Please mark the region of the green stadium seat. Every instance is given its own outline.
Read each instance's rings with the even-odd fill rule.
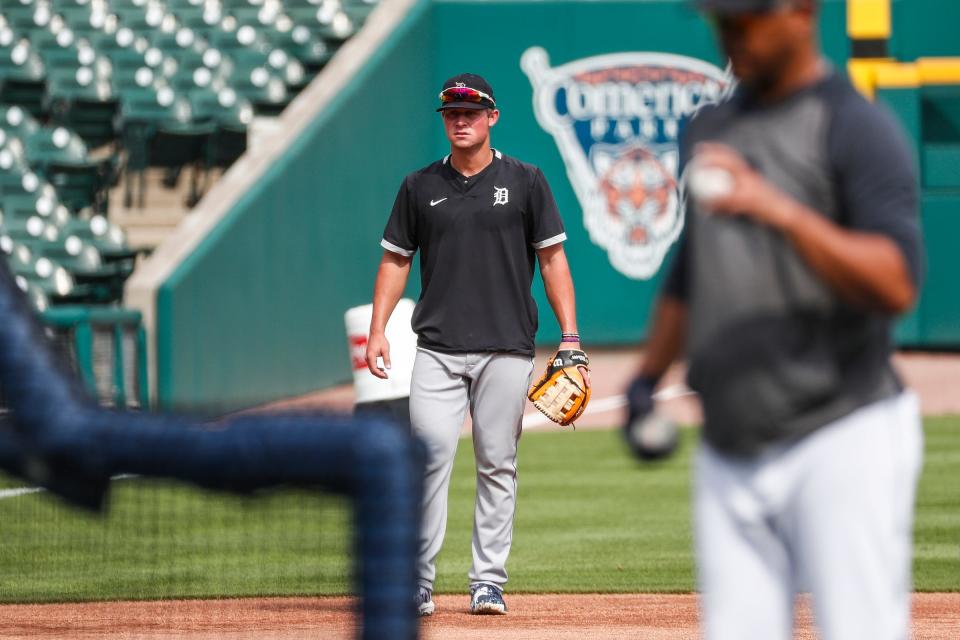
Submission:
[[[279,47],[272,49],[267,57],[267,68],[283,79],[283,80],[294,96],[309,83],[310,78],[307,74],[304,66],[296,57]]]
[[[52,121],[76,132],[86,143],[89,148],[96,148],[115,141],[117,137],[115,123],[120,107],[120,100],[112,94],[112,90],[108,84],[99,83],[90,91],[80,89],[64,91],[60,101],[52,101],[50,109]]]
[[[56,13],[61,17],[66,25],[74,32],[78,38],[90,32],[103,29],[106,16],[102,13],[97,13],[93,11],[90,3],[83,5],[66,6],[55,9]]]
[[[124,281],[132,273],[138,252],[131,249],[122,230],[118,226],[107,221],[104,216],[97,215],[88,220],[72,219],[66,230],[68,242],[73,242],[69,238],[78,238],[98,251],[102,261],[98,274],[76,274],[76,280],[82,284],[89,284],[95,287],[95,296],[117,302],[122,295]]]
[[[0,104],[19,105],[36,117],[40,117],[42,113],[43,96],[45,91],[45,67],[40,56],[27,45],[21,44],[12,49],[7,60],[0,59]]]
[[[46,27],[49,23],[53,15],[48,7],[42,6],[38,3],[23,4],[15,2],[4,2],[3,14],[7,24],[13,29],[19,31],[27,31],[39,28]]]
[[[18,287],[25,292],[35,307],[40,310],[44,309],[50,304],[45,290],[53,290],[53,283],[46,283],[45,287],[43,280],[49,280],[49,276],[45,278],[40,276],[37,271],[36,260],[28,247],[16,242],[8,235],[0,233],[0,255],[3,255],[15,277]],[[69,292],[62,282],[62,290]]]
[[[175,13],[181,26],[188,28],[195,32],[200,37],[206,37],[218,28],[220,22],[223,16],[222,10],[217,5],[210,5],[208,6],[192,6],[181,9],[176,9]]]
[[[151,46],[158,48],[169,55],[173,54],[181,50],[197,47],[202,52],[203,47],[202,43],[198,37],[190,28],[183,27],[179,27],[170,32],[161,31],[157,31],[148,35],[148,39]]]
[[[211,122],[217,125],[208,142],[206,161],[207,167],[226,169],[247,150],[247,129],[253,118],[253,106],[242,98],[231,88],[224,88],[218,91],[208,88],[199,88],[191,92],[189,96],[195,121]]]
[[[80,49],[77,47],[58,47],[39,52],[47,70],[47,75],[48,79],[55,76],[61,76],[69,72],[75,73],[78,68],[84,66],[80,59]]]
[[[17,273],[26,279],[28,283],[40,290],[52,302],[62,303],[79,302],[85,302],[89,300],[88,289],[77,287],[75,280],[65,268],[48,258],[40,256],[35,259],[32,271]]]
[[[322,69],[334,54],[339,45],[338,41],[327,41],[314,34],[308,29],[304,27],[298,27],[285,31],[275,30],[267,30],[263,32],[268,42],[275,48],[279,48],[293,56],[303,64],[308,78],[314,75]]]
[[[168,9],[177,14],[186,9],[198,7],[201,7],[205,4],[206,0],[167,0],[166,5]]]
[[[46,166],[45,175],[57,191],[60,201],[74,214],[89,208],[98,213],[106,213],[108,209],[108,193],[111,171],[109,160],[99,162],[87,160],[79,163],[69,163],[51,162]]]
[[[87,303],[98,304],[110,303],[118,300],[118,282],[129,273],[121,274],[114,265],[104,265],[98,251],[89,243],[70,235],[55,242],[27,239],[20,242],[28,248],[35,259],[34,272],[40,276],[49,271],[44,261],[49,262],[54,268],[54,283],[38,283],[45,292],[59,302],[82,300]],[[65,272],[68,277],[70,286],[66,287],[63,282],[58,283],[56,279],[64,280],[63,275],[55,272],[59,270]],[[54,289],[50,291],[50,284],[54,284]]]
[[[35,255],[49,258],[59,264],[72,274],[76,280],[79,276],[101,280],[109,279],[113,274],[102,268],[103,264],[99,253],[93,245],[80,239],[76,236],[66,236],[55,242],[33,242],[31,248]]]
[[[256,2],[252,2],[249,0],[221,0],[221,3],[225,9],[225,10],[229,11],[237,8],[241,8],[263,3],[258,1]]]
[[[0,198],[27,193],[35,193],[40,185],[39,176],[30,168],[25,156],[22,143],[18,138],[9,135],[4,131],[0,130],[0,139],[4,139],[4,143],[0,145]]]
[[[306,28],[317,35],[327,40],[344,41],[355,33],[356,27],[354,20],[335,3],[324,3],[319,6],[303,7],[285,7],[284,11],[286,16],[297,26]]]
[[[138,253],[130,248],[123,230],[117,225],[109,222],[104,215],[95,215],[88,219],[72,217],[65,227],[65,233],[78,237],[96,247],[106,262],[115,262],[133,259]],[[130,266],[132,270],[132,261]]]
[[[235,70],[248,73],[258,67],[267,67],[270,50],[269,45],[265,43],[258,43],[258,47],[233,47],[226,50],[225,53],[229,58]]]
[[[42,55],[48,51],[60,49],[67,49],[76,45],[76,38],[73,33],[69,28],[62,28],[56,32],[46,29],[34,29],[28,32],[28,36],[30,43],[32,49]]]
[[[53,224],[46,221],[38,216],[33,216],[26,219],[17,218],[5,215],[2,228],[0,228],[4,234],[10,236],[14,241],[26,244],[35,243],[56,242],[60,237],[60,230]]]
[[[57,194],[52,187],[45,187],[39,193],[27,194],[15,194],[5,193],[0,200],[8,221],[21,220],[26,220],[36,216],[59,227],[64,225],[69,220],[69,213],[58,210],[60,202]]]
[[[169,86],[158,86],[152,85],[138,86],[126,89],[122,95],[122,104],[120,114],[121,128],[131,124],[147,124],[152,133],[158,123],[166,121],[189,121],[189,105],[184,108],[183,101]]]
[[[253,108],[251,104],[240,96],[230,86],[217,90],[209,86],[193,88],[188,94],[194,121],[201,122],[211,122],[244,128],[252,122],[253,116]]]
[[[149,24],[147,18],[147,12],[145,8],[136,5],[126,6],[117,6],[111,5],[111,11],[117,18],[120,25],[136,32],[149,32],[156,26]]]
[[[209,143],[207,161],[207,165],[212,168],[228,169],[247,150],[248,138],[248,131],[246,126],[239,124],[220,124],[212,136]]]
[[[112,71],[111,80],[116,91],[120,91],[130,87],[146,87],[152,83],[157,74],[147,63],[144,55],[132,49],[117,49],[108,54],[112,64]],[[150,73],[144,73],[144,68]]]
[[[25,144],[20,138],[15,138],[0,128],[0,166],[9,165],[0,175],[0,196],[9,215],[20,218],[35,215],[45,216],[60,225],[67,211],[60,212],[57,187],[49,182],[50,177],[55,179],[74,205],[77,198],[74,175],[91,165],[99,176],[104,174],[103,163],[93,163],[89,161],[85,144],[77,135],[62,127],[42,127],[27,136]],[[83,206],[90,206],[105,188],[104,178],[98,177],[92,202],[86,202]],[[63,174],[70,176],[70,180],[63,178]],[[14,153],[21,146],[22,152]]]
[[[54,67],[48,72],[45,105],[48,113],[52,116],[58,102],[63,102],[75,98],[84,98],[96,100],[104,100],[112,97],[113,89],[110,80],[110,73],[101,71],[105,65],[98,64],[93,66],[72,66],[66,64],[58,67]]]
[[[127,208],[133,205],[134,197],[134,177],[138,188],[136,199],[138,207],[144,206],[146,183],[143,173],[150,164],[150,153],[149,146],[160,125],[177,123],[188,124],[190,120],[190,107],[185,98],[178,97],[172,88],[165,86],[157,90],[151,87],[132,89],[124,92],[120,115],[121,143],[127,153],[127,160],[124,173],[125,179],[124,204]]]
[[[21,194],[33,194],[37,193],[41,185],[40,177],[34,172],[29,170],[24,172],[16,171],[0,171],[0,192],[6,197]],[[6,154],[10,151],[6,149],[0,151],[0,166],[1,168],[6,158]]]
[[[181,47],[177,45],[165,49],[167,58],[175,64],[175,69],[170,63],[166,66],[173,68],[172,73],[163,72],[164,77],[171,87],[180,92],[187,92],[199,87],[207,87],[216,81],[224,79],[229,70],[223,63],[223,57],[219,52],[208,48],[200,41],[195,41],[187,47]]]
[[[241,96],[252,103],[258,114],[271,116],[278,115],[283,111],[292,98],[284,81],[265,67],[256,67],[252,69],[235,69],[230,78],[230,86]]]
[[[243,52],[248,50],[257,51],[265,55],[268,50],[269,46],[265,39],[257,34],[256,30],[248,26],[242,26],[230,32],[221,28],[214,31],[210,34],[207,40],[209,46],[217,50],[229,59],[233,59],[237,51]]]
[[[7,233],[0,233],[0,253],[3,253],[11,268],[16,273],[29,273],[33,271],[34,260],[30,251],[26,246],[14,241]],[[2,228],[2,218],[0,218],[0,228]]]
[[[274,24],[279,14],[275,11],[270,10],[269,5],[264,4],[259,6],[249,5],[233,7],[229,8],[229,15],[235,19],[239,25],[247,25],[256,28],[265,27]]]
[[[186,167],[191,168],[190,187],[185,204],[190,208],[200,200],[200,177],[205,169],[209,141],[218,126],[214,123],[173,123],[167,122],[159,125],[155,135],[151,140],[149,162],[150,166],[161,167],[178,171]]]
[[[115,30],[113,31],[95,29],[82,33],[77,44],[90,46],[99,53],[104,55],[108,55],[110,51],[130,47],[133,43],[133,39],[129,44],[123,45],[117,42],[117,34]],[[131,30],[126,32],[135,39],[135,36]]]
[[[41,313],[45,311],[49,308],[49,299],[45,293],[38,287],[27,279],[21,276],[16,276],[15,281],[17,285],[23,292],[36,312]]]
[[[65,127],[42,127],[26,138],[25,143],[27,156],[31,164],[43,173],[49,164],[55,162],[59,164],[82,164],[88,162],[88,154],[86,145],[80,137]]]
[[[89,44],[99,51],[113,60],[114,55],[119,52],[127,52],[136,51],[135,47],[138,39],[138,34],[127,26],[121,26],[113,32],[102,32],[93,37],[89,37]]]
[[[51,6],[56,10],[64,8],[80,7],[89,6],[90,4],[90,0],[50,0]]]
[[[0,128],[2,128],[9,134],[24,140],[39,129],[39,124],[35,118],[28,112],[18,105],[0,105]]]

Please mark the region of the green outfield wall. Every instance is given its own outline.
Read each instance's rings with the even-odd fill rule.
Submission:
[[[632,344],[644,337],[646,318],[673,240],[683,225],[656,211],[643,214],[645,203],[669,198],[663,191],[634,179],[621,184],[619,160],[629,153],[658,160],[651,165],[670,167],[675,160],[675,139],[685,120],[678,115],[721,87],[722,64],[707,24],[683,1],[583,2],[421,1],[346,87],[262,178],[256,181],[215,228],[161,286],[156,299],[156,391],[161,407],[228,409],[251,406],[351,379],[342,315],[348,307],[370,302],[382,230],[402,177],[447,152],[440,121],[434,110],[440,83],[458,71],[480,72],[494,85],[503,116],[492,134],[495,148],[541,167],[551,184],[568,230],[567,250],[577,288],[580,327],[586,346]],[[909,318],[898,335],[908,343],[960,344],[960,309],[944,276],[930,276],[927,305]],[[823,48],[838,67],[844,68],[848,53],[844,2],[826,0],[821,15]],[[946,245],[960,226],[960,212],[938,201],[925,204],[925,215],[935,219],[937,237],[931,246],[948,252],[932,256],[931,265],[956,264]],[[553,344],[560,336],[538,279],[534,290],[540,309],[540,342]],[[923,41],[911,16],[908,30],[890,46],[922,55]],[[947,35],[938,33],[935,50],[947,50]],[[615,94],[618,86],[633,86],[627,98]],[[909,3],[894,1],[895,19]],[[625,213],[616,209],[629,200],[637,206]],[[631,142],[642,138],[654,141],[644,148]],[[419,287],[412,281],[408,293],[415,297]]]
[[[957,36],[960,31],[960,3],[955,0],[891,0],[892,31],[890,41],[890,55],[898,60],[911,61],[919,57],[930,56],[960,56],[960,41]]]

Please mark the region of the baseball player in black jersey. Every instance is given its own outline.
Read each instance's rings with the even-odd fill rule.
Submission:
[[[419,251],[422,291],[411,322],[419,340],[409,400],[412,428],[428,445],[417,601],[420,615],[433,614],[432,590],[435,577],[435,561],[445,533],[448,486],[456,447],[468,407],[472,418],[477,484],[470,582],[472,613],[506,613],[503,595],[517,493],[517,449],[527,389],[531,380],[538,312],[530,292],[537,259],[547,296],[563,333],[563,349],[579,349],[573,285],[562,244],[566,238],[562,221],[545,177],[538,168],[509,157],[490,147],[490,130],[500,118],[491,86],[477,74],[460,74],[443,83],[439,108],[451,154],[404,178],[380,244],[385,249],[376,280],[367,356],[368,367],[375,376],[387,378],[391,354],[383,330],[404,288],[414,253]]]
[[[687,185],[687,229],[656,308],[645,360],[628,393],[632,425],[652,410],[651,391],[670,363],[686,347],[689,385],[699,392],[704,410],[704,441],[696,457],[695,534],[706,639],[785,640],[792,637],[794,595],[811,590],[816,621],[824,640],[891,640],[908,638],[912,512],[922,453],[922,435],[917,402],[891,366],[891,323],[914,302],[923,276],[916,175],[906,141],[888,114],[862,98],[821,56],[816,38],[816,0],[697,0],[711,16],[740,86],[726,102],[702,109],[688,124],[681,141],[682,183]]]

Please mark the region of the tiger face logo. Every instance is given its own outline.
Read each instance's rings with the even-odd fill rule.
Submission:
[[[554,137],[565,164],[569,178],[583,210],[584,224],[592,242],[606,250],[612,267],[634,280],[653,278],[682,229],[684,220],[678,177],[679,154],[678,141],[686,122],[699,107],[721,100],[734,84],[726,72],[701,60],[672,54],[648,52],[628,52],[589,57],[551,68],[546,50],[534,46],[523,53],[520,65],[532,83],[534,112],[540,125]]]

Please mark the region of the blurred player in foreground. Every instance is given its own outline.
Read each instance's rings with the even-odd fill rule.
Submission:
[[[446,525],[449,482],[460,431],[469,407],[477,472],[477,492],[470,573],[471,613],[506,614],[503,587],[507,580],[506,564],[511,546],[517,491],[517,452],[526,397],[532,374],[537,311],[530,289],[538,260],[548,299],[564,333],[561,348],[578,350],[573,284],[562,244],[567,237],[554,199],[542,171],[490,147],[490,133],[500,116],[491,86],[479,75],[464,73],[448,79],[441,89],[439,107],[451,154],[404,178],[381,241],[384,251],[376,282],[367,357],[368,368],[376,377],[387,378],[391,357],[384,329],[408,279],[414,252],[420,251],[422,291],[411,322],[419,338],[409,401],[413,431],[428,444],[417,605],[420,615],[433,614],[432,590]]]
[[[62,372],[4,261],[0,259],[0,389],[12,415],[0,421],[0,468],[46,488],[70,502],[93,510],[104,507],[111,477],[126,474],[175,479],[214,489],[243,493],[281,485],[316,487],[349,495],[353,503],[362,619],[361,637],[367,640],[412,640],[417,637],[417,619],[409,605],[409,594],[415,583],[415,564],[422,471],[422,448],[401,426],[373,418],[360,419],[332,416],[288,415],[248,415],[205,426],[178,416],[110,411],[96,407],[80,390],[74,378]]]
[[[699,0],[741,85],[727,102],[702,109],[686,126],[681,151],[688,197],[686,232],[654,313],[645,359],[628,392],[631,424],[636,424],[654,408],[650,393],[671,362],[686,348],[689,385],[700,394],[705,414],[704,441],[695,460],[695,535],[704,632],[707,639],[776,640],[792,638],[794,596],[800,590],[812,590],[815,618],[824,640],[890,640],[908,638],[913,501],[922,458],[922,434],[917,402],[890,365],[893,317],[909,309],[918,295],[923,259],[917,216],[917,178],[905,138],[885,112],[864,100],[822,57],[817,38],[817,3],[813,0]]]

